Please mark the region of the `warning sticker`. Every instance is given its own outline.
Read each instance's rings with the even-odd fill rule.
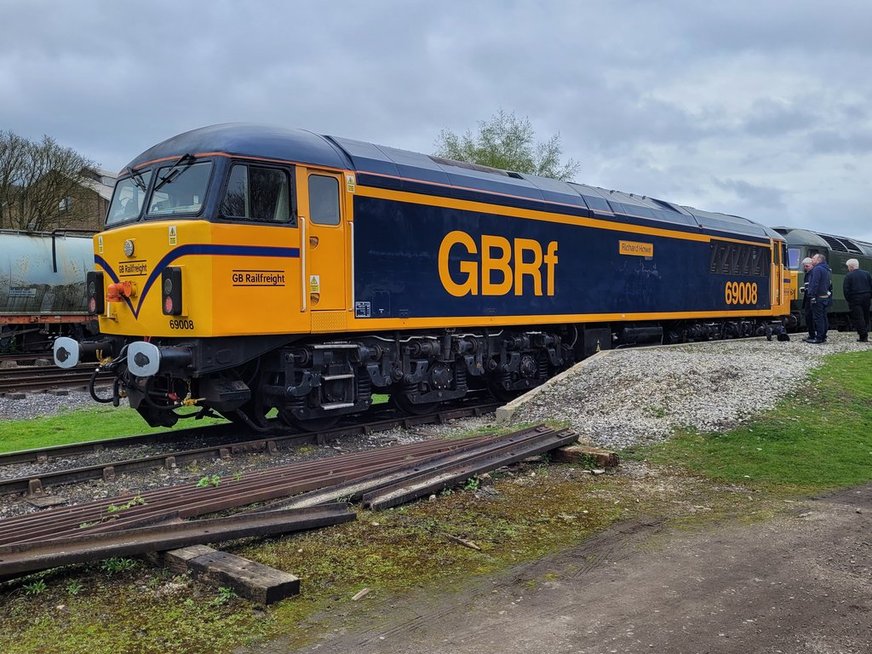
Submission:
[[[170,225],[168,228],[168,237],[169,245],[177,245],[177,227],[174,225]]]
[[[314,274],[309,276],[309,290],[310,294],[313,293],[320,293],[320,276]]]

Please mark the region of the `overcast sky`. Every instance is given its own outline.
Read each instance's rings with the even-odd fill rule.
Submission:
[[[703,209],[738,214],[771,225],[801,226],[872,241],[868,186],[872,173],[872,3],[867,0],[639,1],[380,0],[323,2],[271,1],[0,0],[0,128],[34,139],[46,133],[114,172],[152,145],[176,133],[213,123],[242,121],[293,127],[431,153],[441,128],[463,133],[502,109],[530,119],[541,141],[559,132],[564,155],[582,162],[575,181],[647,195]]]

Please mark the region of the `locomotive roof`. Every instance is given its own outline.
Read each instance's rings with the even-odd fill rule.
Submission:
[[[508,204],[541,209],[544,202],[549,209],[571,214],[581,211],[599,217],[635,223],[641,222],[656,225],[667,223],[689,229],[698,229],[782,240],[781,235],[765,226],[739,216],[704,211],[644,196],[549,178],[443,159],[423,154],[341,137],[319,135],[306,130],[230,123],[196,129],[175,136],[147,150],[129,164],[132,169],[154,160],[175,157],[188,153],[199,154],[218,152],[355,170],[361,183],[405,190],[425,190],[432,192],[435,184],[441,194],[470,199],[482,199],[479,194],[499,194]]]
[[[872,256],[872,244],[852,238],[841,236],[821,233],[806,229],[783,226],[779,226],[774,228],[778,233],[782,234],[789,245],[809,246],[819,248],[824,248],[838,252]]]

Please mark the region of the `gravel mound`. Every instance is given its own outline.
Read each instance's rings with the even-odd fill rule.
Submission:
[[[689,427],[705,431],[727,430],[772,407],[783,397],[803,384],[811,370],[822,365],[825,355],[837,352],[869,350],[869,344],[857,342],[854,333],[831,333],[827,345],[806,344],[795,334],[789,342],[767,341],[763,339],[712,342],[652,348],[621,349],[604,353],[523,400],[512,417],[513,423],[549,420],[565,421],[591,442],[612,449],[664,440],[678,427]]]

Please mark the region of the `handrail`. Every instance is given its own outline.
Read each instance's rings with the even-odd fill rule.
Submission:
[[[300,254],[301,260],[301,278],[302,283],[301,294],[301,312],[305,313],[307,309],[308,283],[308,279],[306,267],[306,255],[308,248],[308,239],[306,231],[306,220],[304,216],[299,216],[301,240]]]

